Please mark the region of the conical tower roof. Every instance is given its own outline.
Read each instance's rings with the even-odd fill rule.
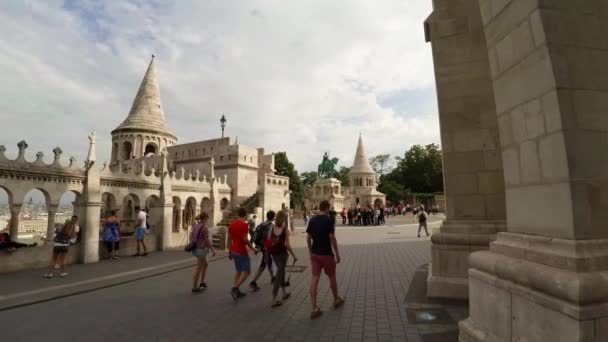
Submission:
[[[360,135],[356,152],[353,164],[350,173],[368,173],[375,174],[375,173],[370,164],[364,149],[363,143],[361,135]]]
[[[153,55],[145,75],[142,81],[127,118],[111,133],[122,131],[145,131],[167,135],[175,139],[176,138],[172,131],[167,127],[164,114],[161,103],[160,94],[155,65],[154,57]]]

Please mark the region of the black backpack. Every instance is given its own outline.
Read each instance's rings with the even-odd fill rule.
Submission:
[[[264,241],[267,239],[268,235],[269,229],[272,225],[272,222],[267,223],[265,222],[257,226],[254,232],[253,243],[258,247],[263,247],[264,245]]]

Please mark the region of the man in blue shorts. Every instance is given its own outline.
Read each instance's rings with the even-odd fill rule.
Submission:
[[[252,245],[248,238],[248,222],[246,221],[247,211],[243,208],[239,208],[238,213],[238,218],[230,224],[228,231],[228,245],[230,249],[229,258],[234,261],[236,272],[234,285],[231,290],[231,294],[234,300],[245,296],[245,293],[241,292],[239,288],[246,280],[250,274],[251,267],[247,247],[254,251],[257,255],[258,251]]]
[[[135,234],[137,246],[137,253],[133,255],[134,257],[143,256],[147,256],[148,254],[146,246],[144,241],[145,235],[147,228],[147,216],[146,212],[142,210],[140,206],[136,206],[135,209],[137,214]],[[140,247],[143,248],[143,255],[140,251]]]

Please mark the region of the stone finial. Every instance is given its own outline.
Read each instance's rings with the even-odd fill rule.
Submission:
[[[55,162],[59,161],[60,157],[61,156],[63,152],[60,147],[56,147],[51,151],[53,151],[54,157],[54,162]]]
[[[72,156],[72,157],[69,158],[69,163],[68,167],[72,167],[75,166],[76,160],[76,158]]]
[[[4,145],[0,145],[0,159],[5,159],[5,155],[4,155],[6,151],[6,147]]]
[[[96,140],[96,135],[95,131],[92,131],[88,137],[89,141],[89,148],[86,163],[87,161],[87,164],[94,162],[95,162],[96,158],[95,148]]]
[[[25,152],[28,147],[28,144],[25,142],[27,141],[21,140],[17,145],[19,150],[18,159],[19,160],[24,160],[24,158]]]
[[[36,153],[36,161],[34,162],[42,162],[44,157],[44,153],[41,151],[40,151]]]
[[[106,160],[102,165],[102,170],[104,170],[108,167],[108,163]]]
[[[210,166],[210,178],[213,179],[215,178],[214,169],[215,162],[213,157],[212,157],[209,162]]]
[[[179,171],[180,179],[182,179],[183,181],[185,174],[185,169],[184,167],[180,167]]]
[[[198,181],[199,181],[200,173],[201,172],[197,169],[195,172],[195,180]]]
[[[227,184],[227,180],[228,176],[227,174],[224,174],[223,180],[224,178],[223,183],[226,184]]]

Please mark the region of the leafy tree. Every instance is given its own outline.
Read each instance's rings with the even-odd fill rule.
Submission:
[[[441,151],[436,143],[424,146],[415,145],[405,152],[404,156],[395,158],[397,162],[397,167],[382,180],[386,181],[390,180],[399,184],[415,193],[430,193],[443,191],[443,181]]]
[[[341,166],[339,170],[340,171],[337,171],[334,177],[339,180],[340,180],[342,187],[349,186],[349,182],[348,173],[350,172],[351,168],[352,167],[349,167]]]
[[[291,196],[290,207],[293,208],[299,207],[303,201],[304,195],[303,189],[302,182],[298,173],[295,169],[294,164],[290,162],[287,156],[286,152],[278,152],[274,154],[276,174],[282,176],[288,177],[290,180],[289,185],[289,189],[291,192]]]
[[[318,173],[313,171],[311,172],[303,172],[301,175],[302,184],[305,186],[312,186],[314,183],[318,178]]]
[[[388,173],[393,169],[394,164],[390,157],[390,154],[382,154],[369,158],[370,165],[375,172],[379,180],[379,177]]]
[[[405,191],[402,185],[393,180],[387,179],[389,180],[384,180],[382,175],[381,180],[378,186],[378,190],[386,195],[387,199],[393,203],[396,203],[405,198],[404,197]]]

